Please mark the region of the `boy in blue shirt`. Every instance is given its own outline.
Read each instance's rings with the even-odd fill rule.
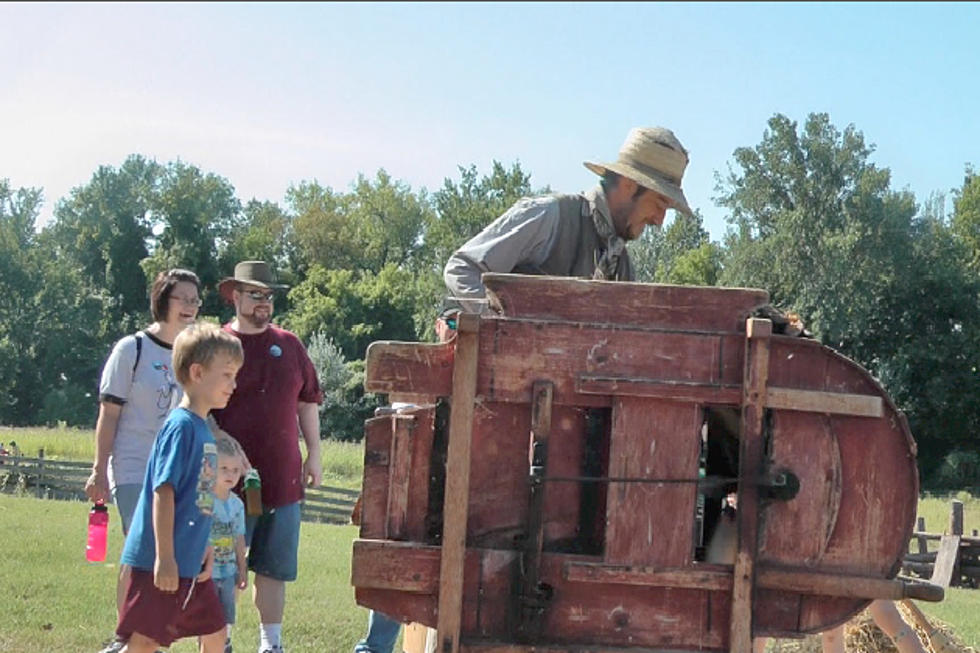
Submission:
[[[212,550],[209,544],[217,469],[217,452],[215,440],[205,421],[210,410],[225,407],[236,385],[235,378],[244,358],[239,340],[212,324],[198,323],[183,330],[174,341],[172,366],[185,393],[179,407],[171,412],[154,441],[130,533],[126,539],[121,562],[133,567],[116,634],[128,642],[122,653],[152,653],[183,637],[200,636],[203,653],[222,653],[225,642],[225,617],[211,577]]]

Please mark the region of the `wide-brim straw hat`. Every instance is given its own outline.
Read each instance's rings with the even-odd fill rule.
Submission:
[[[608,170],[630,179],[643,187],[659,193],[670,199],[674,209],[693,216],[681,186],[682,178],[689,160],[688,154],[672,131],[662,127],[632,128],[619,151],[618,159],[614,162],[606,163],[584,162],[585,167],[601,176]]]
[[[218,288],[220,295],[229,303],[233,302],[233,292],[237,284],[244,284],[276,290],[288,288],[288,286],[273,282],[273,277],[270,267],[263,261],[242,261],[235,266],[233,277],[226,277],[219,283]]]

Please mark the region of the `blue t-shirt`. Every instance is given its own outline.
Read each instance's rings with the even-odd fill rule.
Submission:
[[[237,577],[238,570],[235,545],[238,536],[244,536],[246,531],[245,522],[245,510],[241,499],[231,492],[225,501],[215,496],[214,512],[211,533],[211,543],[214,549],[214,563],[212,575],[216,579]]]
[[[209,540],[215,496],[213,491],[216,478],[217,452],[214,438],[204,419],[181,407],[173,410],[168,416],[154,442],[147,465],[143,486],[134,514],[131,529],[125,541],[121,562],[142,570],[153,571],[155,559],[155,537],[153,527],[153,505],[154,491],[165,484],[171,485],[174,492],[174,530],[173,539],[179,577],[193,579],[201,570],[204,553]]]

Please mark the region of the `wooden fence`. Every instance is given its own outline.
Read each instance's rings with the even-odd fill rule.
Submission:
[[[83,488],[91,472],[91,463],[55,460],[45,457],[42,448],[37,457],[17,456],[3,456],[0,460],[0,492],[21,494],[49,499],[88,501]],[[315,488],[307,488],[301,508],[302,521],[338,524],[349,523],[351,512],[360,491],[327,486],[322,486]]]
[[[904,557],[902,569],[904,574],[927,579],[931,582],[945,587],[978,588],[980,584],[980,538],[976,529],[972,530],[972,536],[964,535],[963,512],[963,502],[954,499],[951,503],[949,522],[944,533],[927,532],[924,517],[919,516],[910,547],[915,549]],[[938,548],[930,551],[929,543],[938,541]]]

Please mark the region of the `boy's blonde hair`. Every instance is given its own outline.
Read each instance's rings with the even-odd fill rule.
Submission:
[[[173,345],[172,363],[177,381],[183,385],[187,385],[191,365],[196,363],[206,367],[210,364],[214,357],[220,353],[226,354],[241,365],[244,358],[241,343],[236,337],[220,329],[217,325],[207,322],[199,322],[187,327],[178,334]]]

